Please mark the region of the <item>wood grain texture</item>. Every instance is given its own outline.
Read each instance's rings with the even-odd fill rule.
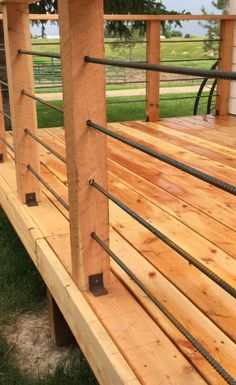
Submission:
[[[193,20],[236,20],[236,15],[201,15],[203,14],[197,15],[112,15],[104,14],[104,20],[138,20],[142,21],[149,20],[159,20],[157,21],[166,20]],[[59,20],[59,15],[46,14],[30,14],[30,20]],[[18,3],[16,2],[22,3],[26,3],[26,0],[14,0],[10,1],[4,1],[6,3],[11,3],[9,2]],[[0,0],[0,5],[3,1],[4,0]],[[29,0],[28,3],[33,2]],[[0,13],[0,20],[2,16]]]
[[[26,194],[31,193],[36,193],[36,200],[40,200],[40,185],[36,178],[28,171],[27,166],[30,163],[35,170],[39,171],[39,164],[38,147],[37,143],[24,133],[25,127],[35,132],[37,128],[36,105],[34,101],[22,95],[22,90],[26,90],[34,95],[34,88],[32,58],[26,55],[19,55],[17,50],[22,49],[31,50],[31,43],[29,21],[29,13],[27,4],[8,4],[3,6],[3,18],[5,46],[7,68],[10,104],[13,133],[16,164],[17,186],[18,194],[19,198],[22,203],[26,203]]]
[[[160,98],[160,72],[147,71],[146,76],[147,81],[146,88],[146,100],[147,98],[146,107],[146,120],[152,122],[157,122],[160,117],[160,108],[159,104]],[[156,65],[160,64],[160,48],[161,26],[161,21],[147,21],[147,63]]]
[[[109,190],[116,196],[214,271],[235,285],[235,212],[236,206],[235,197],[210,185],[110,138],[108,142],[108,162]],[[236,311],[232,297],[144,228],[114,204],[110,203],[110,247],[119,257],[178,319],[193,333],[214,357],[235,377],[235,368],[231,365],[235,352],[236,333],[235,329]],[[112,279],[108,296],[96,299],[90,293],[84,292],[86,300],[119,350],[122,356],[142,384],[156,384],[158,378],[162,384],[179,383],[187,385],[191,382],[224,385],[223,381],[200,355],[192,347],[119,267],[112,261]],[[173,150],[175,156],[183,156],[202,167],[205,163],[209,165],[208,171],[227,169],[227,178],[235,180],[235,149],[232,145],[236,123],[236,119],[229,117],[188,117],[184,118],[167,119],[157,123],[131,122],[109,125],[112,129],[120,131],[125,136],[129,134],[136,141],[145,140],[147,144],[167,154]],[[68,306],[56,269],[51,267],[52,253],[68,273],[72,272],[68,214],[50,194],[42,189],[43,203],[41,208],[24,209],[46,241],[49,251],[34,257],[67,321],[79,340],[98,376],[101,365],[111,374],[111,369],[105,357],[98,361],[86,344],[93,342],[98,350],[96,339],[92,339],[90,329],[82,336],[78,334],[77,319],[82,320],[77,312],[76,322],[71,313],[71,301]],[[64,199],[68,202],[66,170],[61,168],[59,159],[53,160],[44,148],[40,148],[41,171],[43,176]],[[64,131],[58,127],[39,131],[40,138],[64,156]],[[9,157],[8,161],[0,166],[3,181],[8,178],[9,194],[16,189],[13,160]],[[14,221],[9,202],[0,189],[0,199],[9,211],[10,218]],[[17,228],[27,244],[27,230],[22,232],[20,220]],[[159,347],[152,343],[153,332],[159,342]],[[169,360],[176,348],[175,360]],[[7,138],[10,143],[13,137],[7,132]],[[29,250],[35,250],[33,239]],[[201,377],[195,377],[196,369]],[[162,363],[160,356],[165,358]],[[219,142],[214,141],[218,136]]]
[[[220,59],[218,67],[219,70],[229,72],[232,70],[233,54],[234,37],[235,25],[235,20],[221,20],[220,35],[221,40],[220,45],[219,57]],[[217,93],[218,95],[216,101],[216,114],[222,116],[226,116],[229,112],[230,87],[231,82],[226,80],[217,80]]]
[[[109,275],[110,269],[108,256],[104,252],[91,238],[91,232],[96,231],[103,240],[108,244],[108,204],[107,200],[88,183],[92,178],[105,187],[107,186],[106,143],[106,137],[99,134],[87,127],[87,120],[90,119],[102,125],[106,125],[105,98],[105,67],[84,63],[84,57],[88,55],[98,57],[104,57],[103,14],[103,0],[98,0],[89,1],[85,0],[64,1],[60,0],[59,7],[61,42],[62,70],[64,102],[65,132],[67,166],[69,195],[73,277],[81,289],[88,289],[88,277],[94,274],[103,273],[105,286],[109,286]]]

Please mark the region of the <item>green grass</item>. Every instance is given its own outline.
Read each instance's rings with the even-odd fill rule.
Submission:
[[[26,251],[6,217],[4,213],[0,209],[0,288],[1,292],[0,299],[0,385],[97,385],[97,382],[92,373],[82,353],[78,351],[74,354],[70,363],[66,368],[62,365],[57,367],[54,374],[33,378],[21,372],[14,362],[9,351],[9,347],[1,334],[1,328],[8,322],[13,322],[20,315],[26,313],[35,313],[45,306],[46,289],[44,284]]]
[[[107,116],[108,122],[114,122],[132,120],[145,120],[145,96],[126,96],[124,97],[107,97]],[[189,98],[185,100],[161,101],[160,105],[161,117],[163,118],[167,117],[188,116],[192,115],[195,101],[195,99],[190,99],[189,97],[197,95],[187,93],[189,94],[172,94],[164,95],[163,98],[174,98],[185,97]],[[63,126],[63,117],[61,113],[40,105],[38,105],[38,124],[40,128],[49,127]],[[206,105],[200,105],[199,110],[199,114],[204,115],[206,112]],[[53,103],[62,108],[62,101],[54,101]],[[202,99],[201,102],[205,103],[208,99]]]

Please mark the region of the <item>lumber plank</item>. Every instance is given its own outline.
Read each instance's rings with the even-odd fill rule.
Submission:
[[[69,196],[70,216],[71,253],[74,281],[84,290],[88,289],[90,276],[102,273],[105,287],[109,285],[109,279],[110,269],[108,256],[95,242],[91,242],[91,233],[96,229],[107,244],[109,238],[108,209],[107,199],[97,192],[88,182],[95,177],[97,182],[106,187],[107,183],[106,149],[107,145],[106,137],[88,128],[86,120],[91,119],[106,125],[105,90],[105,70],[104,66],[96,67],[90,63],[85,63],[83,58],[87,55],[98,57],[104,57],[104,35],[103,0],[78,0],[67,1],[59,0],[59,9],[61,46],[65,131],[66,152]]]
[[[110,294],[102,297],[96,298],[88,292],[84,292],[85,297],[93,307],[93,309],[122,352],[142,383],[148,383],[145,378],[153,371],[158,371],[158,376],[162,377],[166,371],[165,365],[161,362],[151,362],[150,357],[154,355],[157,348],[155,342],[157,338],[162,349],[165,349],[165,344],[169,344],[164,334],[158,330],[154,324],[136,304],[128,293],[120,284],[117,280],[113,280],[113,285],[110,290]],[[141,367],[135,363],[132,352],[138,349],[143,353],[143,358],[148,361],[148,368],[143,372]],[[184,381],[185,371],[183,371],[177,376],[181,379],[173,379],[173,383],[179,383],[179,381]],[[69,248],[66,250],[58,247],[57,252],[60,260],[60,254],[69,252]],[[172,354],[168,345],[167,353]],[[168,375],[172,378],[172,373],[168,371]],[[174,373],[176,369],[175,359],[173,363],[175,366]],[[178,355],[178,361],[182,359]],[[177,350],[174,354],[176,359]],[[69,242],[69,235],[67,235],[68,240]],[[161,365],[161,370],[158,366]],[[64,238],[63,245],[65,240]]]
[[[227,335],[236,343],[236,332],[235,328],[236,316],[236,310],[234,304],[235,300],[222,289],[196,269],[194,269],[187,263],[175,252],[171,250],[151,233],[111,202],[110,206],[111,218],[111,225],[122,237],[138,251],[162,274],[171,282],[188,298],[210,319]]]
[[[47,300],[49,319],[49,323],[50,327],[51,337],[56,345],[60,347],[65,346],[71,345],[74,341],[74,339],[70,329],[67,324],[61,312],[49,290],[47,290]]]
[[[173,344],[169,345],[170,341],[164,333],[157,326],[152,319],[148,317],[141,307],[138,307],[132,296],[128,296],[128,291],[122,286],[118,280],[115,280],[113,284],[112,293],[106,296],[96,298],[89,293],[84,293],[87,299],[102,322],[120,349],[142,383],[149,385],[159,383],[164,383],[168,380],[174,384],[179,384],[191,381],[196,384],[206,382],[198,376],[197,377],[193,368],[176,348]],[[187,366],[190,370],[185,370]],[[190,376],[189,380],[186,377]]]
[[[26,203],[26,194],[36,193],[36,201],[40,199],[40,185],[38,181],[27,168],[29,162],[36,171],[39,171],[39,160],[38,147],[37,143],[25,134],[24,129],[29,127],[31,131],[36,132],[37,126],[36,104],[35,101],[22,95],[22,90],[26,90],[34,95],[34,87],[32,59],[29,55],[18,55],[18,49],[31,50],[31,45],[29,19],[29,10],[27,4],[4,4],[3,11],[4,38],[7,69],[8,84],[10,103],[12,128],[13,128],[14,147],[16,163],[17,188],[18,196],[22,203]]]
[[[142,196],[119,181],[110,178],[109,183],[109,189],[111,193],[151,224],[190,254],[192,256],[219,276],[234,287],[236,286],[236,275],[235,277],[236,260],[203,237],[199,235],[169,214],[142,197]]]
[[[124,167],[121,166],[116,163],[109,161],[109,173],[113,179],[119,179],[124,184],[141,195],[146,199],[154,204],[172,216],[204,238],[208,240],[213,244],[236,259],[236,252],[235,248],[236,240],[236,232],[223,225],[190,206],[191,205],[184,204],[182,200],[177,199],[167,191],[162,190],[153,184],[150,183],[141,177],[129,171]],[[236,227],[236,222],[234,224],[234,230]],[[231,219],[235,221],[235,217]]]
[[[147,84],[146,82],[146,100],[147,98],[146,107],[146,121],[157,122],[160,117],[160,72],[148,71],[147,70],[146,75]],[[147,46],[146,50],[147,54],[147,64],[160,64],[160,50],[161,28],[161,21],[147,21]]]
[[[235,355],[236,346],[233,341],[228,338],[223,332],[200,311],[172,284],[152,265],[142,257],[142,255],[137,251],[115,231],[110,231],[111,247],[122,261],[157,299],[189,330],[212,355],[234,376],[236,368],[232,368],[231,360]],[[194,367],[198,370],[208,383],[215,385],[216,383],[224,385],[224,381],[206,361],[185,339],[163,314],[142,291],[113,260],[111,266],[113,271],[125,284],[149,313],[156,322],[181,351],[189,360]]]
[[[228,72],[232,71],[233,55],[234,39],[235,25],[235,21],[232,20],[230,21],[221,20],[220,25],[220,37],[219,58],[220,58],[218,66],[219,70],[222,71]],[[221,80],[217,79],[217,86],[216,109],[216,115],[224,116],[229,114],[229,110],[230,88],[231,82],[228,80]]]
[[[170,175],[164,171],[160,162],[148,162],[148,157],[144,155],[143,158],[132,149],[126,150],[123,146],[114,145],[109,147],[108,155],[110,160],[121,165],[154,184],[163,190],[173,195],[201,211],[232,229],[235,229],[235,215],[236,203],[234,199],[227,194],[226,199],[223,198],[225,194],[221,195],[218,189],[209,187],[208,190],[203,188],[201,190],[201,185],[194,185],[195,178],[189,178],[189,183],[186,183],[187,176],[184,176]],[[216,196],[213,196],[215,191]]]
[[[139,126],[142,132],[145,132],[156,137],[173,144],[177,144],[179,146],[196,153],[234,168],[236,168],[236,151],[225,146],[219,145],[212,142],[207,141],[198,137],[194,137],[186,133],[182,133],[182,132],[158,125],[158,130],[155,124],[149,123],[138,123],[134,122],[132,123],[124,124],[130,127],[132,125]]]
[[[125,135],[129,139],[135,140],[139,143],[144,145],[154,150],[165,154],[177,160],[181,160],[183,162],[204,172],[208,171],[211,175],[224,181],[231,184],[234,184],[236,177],[236,170],[220,163],[194,153],[172,144],[165,142],[162,140],[154,137],[145,133],[140,132],[140,130],[132,126],[132,131],[123,125],[124,124],[115,123],[110,125],[115,132]]]
[[[24,208],[19,202],[16,195],[7,184],[1,175],[0,178],[0,203],[18,234],[46,283],[55,297],[75,336],[97,377],[99,381],[105,385],[136,385],[140,384],[135,375],[101,324],[68,274],[59,261],[58,257],[52,250],[35,224],[34,217],[29,215]]]
[[[222,134],[221,127],[211,126],[206,127],[203,122],[191,119],[191,121],[186,121],[184,116],[181,120],[173,118],[169,119],[165,119],[161,121],[161,125],[163,125],[183,132],[190,133],[194,136],[203,138],[210,141],[214,141],[215,143],[222,144],[232,149],[235,149],[236,140],[232,133],[224,130],[223,136]]]

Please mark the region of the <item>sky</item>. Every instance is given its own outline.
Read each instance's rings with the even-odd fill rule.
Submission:
[[[202,14],[201,9],[203,5],[205,7],[207,12],[210,13],[219,13],[219,9],[218,11],[212,4],[212,0],[180,0],[182,1],[176,0],[162,0],[163,4],[170,10],[173,9],[180,12],[184,10],[192,13],[193,14]],[[182,31],[184,34],[203,35],[205,34],[205,30],[200,26],[198,22],[190,21],[192,22],[188,22],[182,23],[183,26]]]
[[[212,0],[162,0],[163,4],[170,10],[172,9],[180,12],[184,10],[193,13],[191,14],[201,14],[201,7],[204,5],[208,13],[219,13],[212,4]],[[198,22],[192,21],[190,22],[186,22],[182,23],[183,28],[181,29],[184,35],[188,33],[194,35],[201,36],[205,34],[205,30],[200,26]],[[48,23],[46,30],[47,35],[52,36],[58,36],[59,32],[57,27],[53,26]],[[32,35],[40,34],[40,28],[34,27],[33,26],[32,31]]]

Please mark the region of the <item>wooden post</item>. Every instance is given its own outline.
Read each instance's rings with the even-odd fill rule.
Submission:
[[[220,44],[219,59],[220,57],[219,66],[219,71],[231,71],[232,69],[233,48],[234,34],[235,24],[235,20],[221,20],[220,37],[221,41]],[[230,87],[230,81],[222,80],[218,80],[217,85],[217,95],[218,93],[216,104],[216,114],[221,116],[228,115],[229,111]]]
[[[91,288],[91,280],[102,286],[102,279],[106,288],[109,284],[110,268],[109,258],[91,237],[91,233],[95,231],[107,244],[109,236],[108,215],[108,204],[107,199],[88,183],[92,178],[107,189],[107,159],[106,148],[107,138],[87,126],[88,119],[106,126],[105,88],[105,67],[84,62],[84,57],[88,55],[96,57],[104,57],[104,39],[103,0],[59,0],[59,13],[61,42],[62,72],[64,99],[64,113],[69,196],[72,264],[73,278],[82,291]]]
[[[4,51],[0,51],[0,80],[5,82],[6,84],[8,81],[7,77],[6,60],[5,53]],[[2,97],[4,112],[10,115],[10,107],[8,91],[8,87],[4,85],[2,88],[4,91],[2,95]],[[4,46],[4,37],[3,24],[3,20],[0,20],[0,43],[3,48]],[[4,119],[5,123],[5,127],[6,131],[12,130],[11,123],[11,121],[7,118]]]
[[[5,122],[3,113],[4,113],[3,105],[2,88],[1,83],[0,85],[0,137],[4,139],[5,139]],[[0,138],[0,163],[3,163],[6,159],[7,154],[7,150],[6,146],[2,140]]]
[[[74,343],[74,338],[72,333],[61,312],[57,304],[51,294],[49,290],[47,290],[48,307],[49,317],[49,322],[51,334],[51,336],[57,346],[65,346],[70,345],[73,341]]]
[[[159,104],[160,98],[160,72],[147,71],[147,80],[146,97],[147,101],[146,106],[146,120],[152,122],[157,122],[160,117],[160,108]],[[154,64],[160,64],[160,48],[161,26],[161,21],[147,21],[147,63]]]
[[[39,183],[33,175],[28,171],[27,166],[30,163],[34,169],[39,170],[38,144],[24,133],[26,127],[35,133],[37,126],[36,105],[34,101],[22,95],[22,90],[26,90],[31,93],[34,93],[34,84],[32,60],[30,56],[17,54],[19,49],[31,50],[31,46],[28,4],[10,4],[3,5],[3,17],[5,46],[7,69],[9,92],[15,155],[16,172],[18,196],[22,203],[26,203],[34,206],[39,198],[40,191],[40,187]]]

